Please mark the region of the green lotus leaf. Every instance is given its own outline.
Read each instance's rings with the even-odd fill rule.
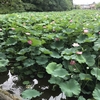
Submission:
[[[71,56],[63,56],[65,60],[70,60],[71,58]]]
[[[50,40],[54,38],[56,36],[55,32],[53,35],[53,33],[51,34],[43,34],[44,37],[43,38],[47,39],[45,40]]]
[[[26,99],[31,99],[41,95],[42,94],[38,91],[34,89],[33,90],[31,89],[27,89],[29,90],[24,90],[26,91],[22,92],[22,97]]]
[[[72,72],[77,72],[75,73],[80,72],[80,67],[77,63],[74,67],[74,65],[68,65],[68,69]]]
[[[74,32],[74,30],[69,28],[67,28],[66,31],[67,34],[70,34]]]
[[[93,92],[93,96],[95,100],[100,100],[100,89],[95,89]]]
[[[38,46],[42,45],[42,41],[38,39],[30,37],[29,40],[33,41],[32,42],[32,44],[30,45],[34,46]]]
[[[39,48],[31,46],[29,47],[29,51],[32,51],[30,52],[31,56],[40,55],[41,54],[41,50],[40,52]],[[35,52],[34,53],[34,51],[35,51]]]
[[[65,82],[60,83],[59,85],[62,91],[63,93],[64,91],[64,94],[68,97],[73,97],[73,95],[79,95],[81,90],[79,83],[75,80],[73,79],[70,80]]]
[[[65,69],[68,69],[69,62],[67,60],[63,60],[63,65]]]
[[[80,63],[85,63],[86,61],[86,60],[83,55],[76,55],[76,56],[75,60],[79,62]]]
[[[4,35],[4,33],[2,32],[0,32],[0,36]]]
[[[22,43],[26,43],[27,41],[27,40],[26,36],[18,36],[18,38]]]
[[[59,52],[53,51],[52,52],[50,55],[51,57],[56,58],[61,58],[61,56],[57,53]]]
[[[14,45],[18,42],[17,41],[15,38],[11,38],[11,37],[7,39],[6,43],[8,46],[13,45]]]
[[[4,72],[8,70],[7,69],[6,67],[0,67],[0,72]]]
[[[56,68],[52,74],[54,77],[59,77],[63,78],[68,75],[69,75],[68,71],[66,71],[66,70],[62,68],[58,68],[57,70]]]
[[[71,47],[71,49],[66,48],[68,49],[64,49],[66,50],[62,51],[62,55],[66,55],[64,54],[68,55],[72,55],[73,52]]]
[[[40,24],[35,24],[33,27],[34,30],[42,30],[42,24],[38,23]]]
[[[52,30],[52,25],[48,24],[47,27],[48,30]]]
[[[81,96],[77,99],[80,100],[87,100],[82,96]]]
[[[77,38],[76,41],[76,42],[80,43],[84,43],[85,41],[88,37],[85,35],[80,34]]]
[[[39,50],[45,54],[50,54],[53,53],[49,50],[45,48],[39,48]]]
[[[56,49],[60,50],[64,47],[64,43],[60,41],[55,41],[57,42],[54,42],[50,45],[52,49]]]
[[[93,36],[88,37],[86,41],[87,42],[92,42],[96,41],[97,37],[96,35],[91,35]]]
[[[95,26],[94,32],[97,33],[100,31],[100,26]]]
[[[73,29],[76,28],[77,25],[74,23],[73,23],[69,25],[69,28]]]
[[[8,33],[12,35],[13,33],[13,35],[17,33],[15,32],[11,30],[12,31],[8,31],[10,32]]]
[[[44,72],[38,72],[37,75],[39,78],[43,78],[44,76]]]
[[[27,67],[31,66],[35,64],[35,61],[31,59],[26,59],[23,63],[24,66]]]
[[[20,61],[24,60],[28,57],[24,56],[20,56],[15,58],[17,59],[15,60]]]
[[[58,84],[59,85],[63,80],[61,78],[52,76],[48,81],[49,83],[54,84]]]
[[[4,53],[0,52],[0,59],[4,58],[5,60],[6,56]]]
[[[31,83],[29,81],[25,81],[24,80],[23,85],[27,85]]]
[[[9,61],[6,59],[1,59],[0,62],[0,68],[3,67],[5,67],[8,63]]]
[[[95,60],[94,57],[95,59],[94,55],[89,54],[91,53],[87,53],[82,56],[84,56],[86,60],[86,64],[89,66],[93,66],[95,64]]]
[[[25,49],[21,49],[18,53],[18,54],[23,55],[28,52],[30,52],[29,48],[23,48]]]
[[[6,52],[12,53],[15,53],[16,52],[14,48],[8,48],[7,47]]]
[[[91,74],[95,76],[97,79],[98,80],[100,81],[100,69],[98,68],[94,68],[91,70]]]
[[[89,66],[93,66],[95,63],[95,59],[91,56],[90,58],[89,55],[86,59],[86,64]]]
[[[54,70],[61,68],[63,66],[60,64],[58,64],[54,62],[52,62],[48,64],[46,68],[46,72],[49,74],[51,74],[55,71]]]
[[[96,51],[100,50],[100,37],[95,43],[94,41],[94,46],[93,47],[95,51]]]
[[[25,73],[23,74],[27,75],[31,75],[33,73],[32,70],[28,70],[23,72]]]
[[[92,80],[92,76],[89,74],[80,73],[79,76],[81,80]]]
[[[39,65],[43,65],[47,63],[48,61],[48,57],[44,55],[42,55],[37,57],[36,56],[36,61]]]
[[[92,94],[95,100],[100,100],[100,84],[97,84]]]

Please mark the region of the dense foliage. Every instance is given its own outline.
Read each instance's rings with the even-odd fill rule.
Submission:
[[[73,4],[72,0],[36,0],[38,1],[34,0],[21,0],[23,1],[25,6],[26,6],[26,10],[30,10],[31,11],[35,10],[40,11],[58,11],[71,10],[73,8]],[[34,8],[33,9],[30,5],[30,4],[34,6],[32,7],[36,7]]]
[[[2,14],[7,13],[20,12],[25,11],[25,9],[23,5],[23,2],[20,0],[0,0],[0,13]]]
[[[73,4],[72,0],[0,0],[0,13],[10,13],[15,12],[30,11],[60,11],[71,10],[73,8]]]
[[[96,4],[96,8],[99,10],[100,10],[100,2]]]
[[[37,76],[40,78],[42,78],[47,75],[47,74],[51,76],[49,82],[58,86],[61,90],[61,91],[65,93],[66,97],[74,97],[79,99],[77,100],[88,100],[86,99],[92,100],[93,97],[95,100],[99,100],[100,88],[100,33],[100,12],[91,10],[92,11],[84,10],[82,11],[59,12],[53,12],[45,13],[47,12],[35,13],[20,13],[12,14],[0,15],[0,65],[0,71],[1,73],[7,71],[8,67],[14,73],[18,74],[20,78],[24,78],[26,76],[33,78],[33,77]],[[35,92],[34,96],[40,95],[38,91],[32,90],[27,90],[22,94],[26,98],[31,98],[33,97],[32,93]],[[29,94],[31,94],[26,96],[27,92]]]

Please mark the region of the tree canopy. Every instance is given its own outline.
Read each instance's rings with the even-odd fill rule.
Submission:
[[[71,10],[73,7],[73,1],[71,0],[0,0],[0,10],[1,8],[0,13],[6,13],[15,12],[30,11],[60,11]]]
[[[96,4],[96,9],[100,9],[100,2]]]

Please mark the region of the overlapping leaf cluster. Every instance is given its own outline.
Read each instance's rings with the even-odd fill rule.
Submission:
[[[0,15],[0,72],[2,72],[6,71],[9,66],[15,74],[16,72],[20,77],[29,76],[33,78],[36,75],[42,79],[45,74],[46,73],[51,75],[51,77],[49,81],[51,84],[55,84],[59,86],[62,91],[63,92],[64,92],[67,97],[75,97],[80,99],[80,98],[85,100],[86,97],[83,97],[83,95],[90,95],[97,100],[99,100],[98,93],[99,95],[100,87],[100,74],[99,75],[100,67],[100,13],[97,11],[72,11],[68,12],[64,12],[34,13],[20,13],[14,14]]]

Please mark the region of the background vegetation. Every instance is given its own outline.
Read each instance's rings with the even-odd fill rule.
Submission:
[[[30,11],[60,11],[71,10],[73,8],[73,4],[72,0],[0,0],[0,10],[1,8],[0,13],[10,13],[15,12]]]
[[[100,9],[100,3],[98,3],[97,5],[96,3],[96,8],[99,9]]]

